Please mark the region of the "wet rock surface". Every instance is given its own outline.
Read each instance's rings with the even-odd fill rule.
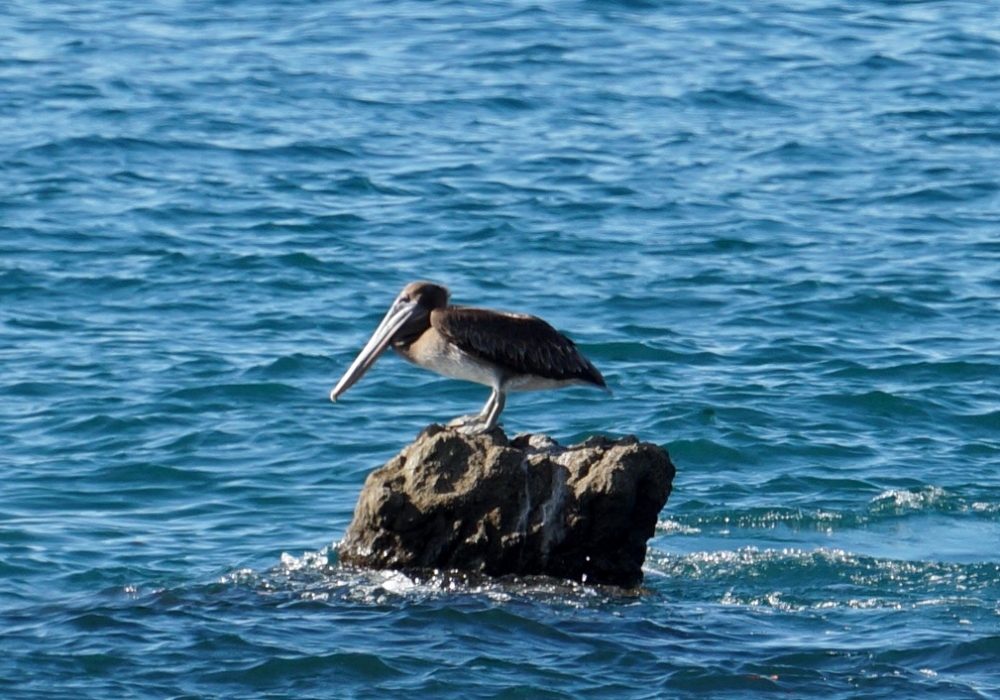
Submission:
[[[433,424],[386,464],[368,476],[356,507],[354,517],[338,550],[341,564],[382,569],[438,569],[467,571],[491,575],[546,575],[591,583],[631,587],[640,584],[647,540],[653,535],[659,513],[669,496],[675,469],[664,449],[631,436],[613,440],[599,435],[574,446],[563,447],[544,435],[522,435],[510,441],[499,428],[479,436]]]

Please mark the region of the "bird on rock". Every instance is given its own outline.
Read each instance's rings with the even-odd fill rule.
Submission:
[[[447,377],[488,385],[492,391],[480,414],[457,418],[449,424],[471,433],[485,432],[494,428],[505,405],[507,392],[551,389],[571,385],[590,385],[607,390],[604,378],[589,360],[583,356],[571,340],[542,319],[529,315],[449,304],[449,290],[443,286],[423,280],[406,285],[396,298],[367,343],[329,395],[334,402],[365,374],[383,352],[390,347],[408,361]]]

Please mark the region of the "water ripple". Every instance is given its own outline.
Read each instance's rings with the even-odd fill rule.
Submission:
[[[71,9],[15,1],[4,15],[0,83],[0,356],[0,441],[5,482],[0,501],[0,619],[7,644],[0,668],[3,697],[444,697],[749,697],[780,692],[799,697],[984,697],[996,695],[1000,425],[996,145],[999,40],[987,5],[967,2],[854,4],[831,0],[805,5],[590,0],[541,4],[164,2],[132,7],[105,0]],[[427,425],[481,406],[484,390],[432,376],[388,356],[338,405],[326,395],[402,284],[418,277],[447,282],[456,302],[537,313],[571,335],[611,382],[611,396],[579,389],[511,396],[503,417],[508,432],[547,431],[565,442],[600,432],[635,434],[669,448],[679,475],[652,542],[643,592],[625,594],[548,580],[481,581],[454,575],[347,571],[336,564],[336,547],[316,550],[343,535],[365,476]]]

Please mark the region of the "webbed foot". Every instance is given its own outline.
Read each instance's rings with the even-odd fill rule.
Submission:
[[[480,414],[475,414],[456,417],[447,423],[445,427],[454,428],[464,434],[471,435],[480,434],[489,431],[493,426],[489,426],[487,417]]]

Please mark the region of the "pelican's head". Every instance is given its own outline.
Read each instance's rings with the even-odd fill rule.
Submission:
[[[337,384],[330,393],[330,401],[335,401],[349,388],[360,379],[390,345],[414,340],[429,327],[431,310],[447,306],[450,292],[444,287],[427,281],[418,281],[407,284],[399,294],[365,346]]]

